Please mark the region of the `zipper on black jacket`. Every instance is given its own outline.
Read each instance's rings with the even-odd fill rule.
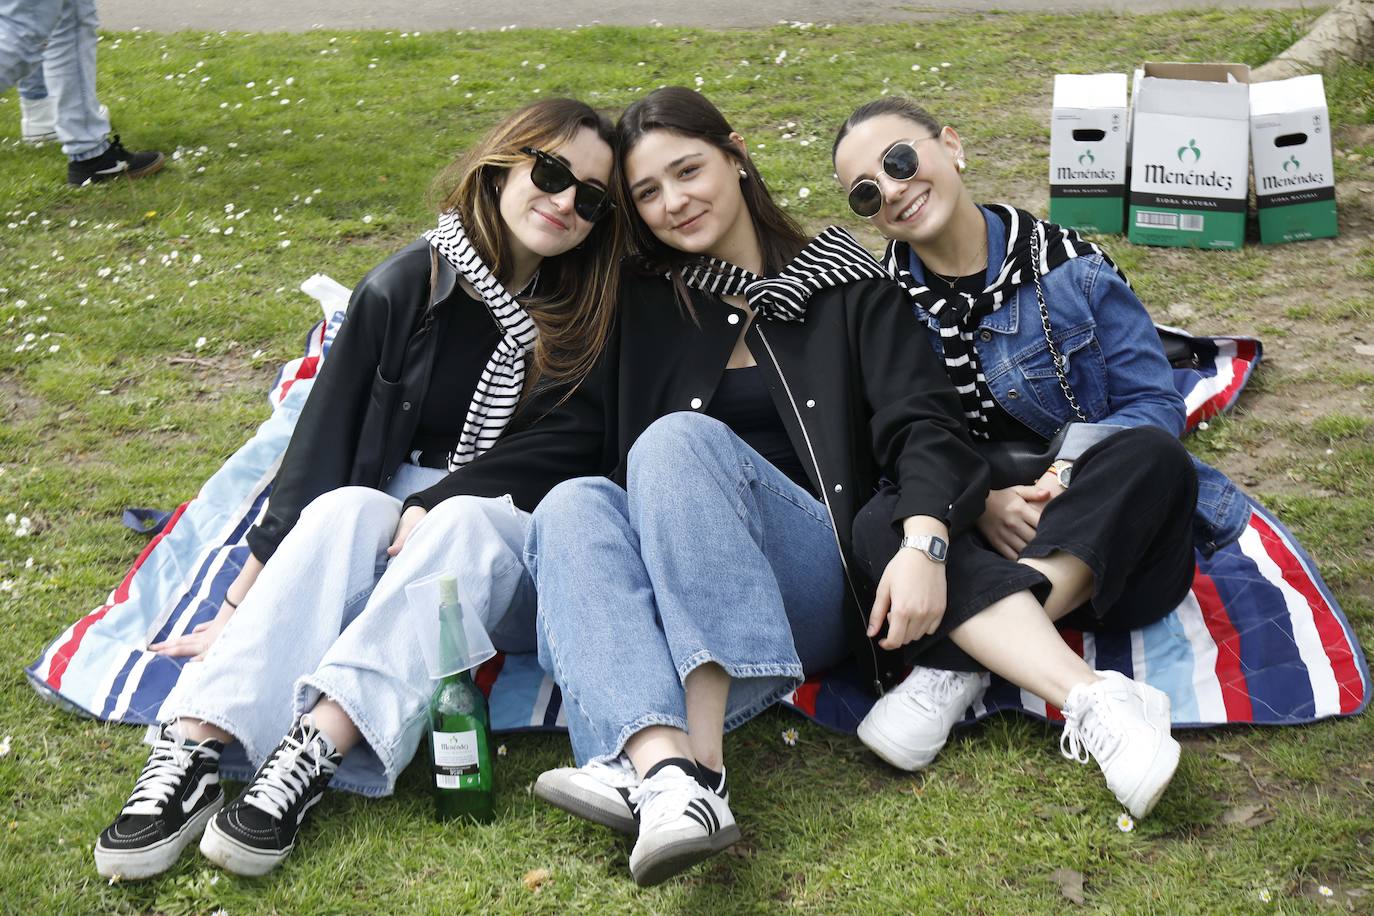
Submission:
[[[866,635],[868,619],[863,610],[863,604],[853,583],[828,496],[828,490],[802,417],[779,362],[760,325],[756,323],[754,327],[758,333],[783,385],[785,393],[794,413],[819,484],[820,496],[829,518],[846,582],[860,615],[862,628]],[[865,642],[872,658],[876,693],[881,697],[884,693],[877,655],[870,640],[866,638]]]

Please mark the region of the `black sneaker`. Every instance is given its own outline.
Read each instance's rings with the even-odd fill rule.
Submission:
[[[127,880],[147,878],[169,869],[176,861],[184,848],[201,833],[209,819],[222,807],[224,795],[219,784],[218,766],[224,744],[213,739],[198,743],[183,739],[172,723],[161,726],[148,759],[127,802],[117,819],[101,833],[93,851],[98,871],[102,876]]]
[[[69,161],[68,166],[68,184],[82,186],[88,183],[97,183],[119,178],[138,178],[161,170],[165,162],[165,154],[155,151],[130,152],[123,147],[119,137],[116,133],[109,148],[99,156],[81,161]]]
[[[206,828],[200,844],[202,854],[228,871],[245,876],[263,876],[278,865],[294,848],[296,836],[308,812],[319,800],[342,760],[329,738],[315,727],[309,715],[303,715],[257,772],[249,786],[233,803],[223,809]]]

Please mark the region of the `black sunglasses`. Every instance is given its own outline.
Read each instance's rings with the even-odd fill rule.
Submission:
[[[519,151],[536,159],[530,174],[532,183],[541,191],[552,194],[559,193],[575,185],[574,208],[577,215],[588,222],[595,222],[614,209],[614,203],[606,190],[578,179],[565,162],[544,151],[533,147],[524,147]]]
[[[927,137],[909,141],[899,141],[891,145],[882,156],[880,164],[883,173],[893,180],[905,182],[911,180],[919,169],[920,160],[915,144],[935,137]],[[875,179],[864,178],[855,183],[849,191],[848,200],[851,210],[861,217],[868,218],[875,216],[881,210],[883,195],[882,190]]]

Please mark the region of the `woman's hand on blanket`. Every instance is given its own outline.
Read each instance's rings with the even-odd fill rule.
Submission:
[[[148,645],[149,651],[171,657],[192,656],[192,661],[201,661],[236,609],[227,603],[223,603],[214,618],[195,627],[191,632],[173,639]]]
[[[397,527],[392,544],[388,547],[387,552],[390,557],[395,557],[401,552],[411,532],[427,514],[427,510],[419,506],[412,506],[403,512]]]
[[[868,636],[878,635],[885,618],[888,623],[888,633],[878,644],[886,649],[896,649],[916,639],[934,632],[942,619],[946,606],[946,583],[944,567],[917,550],[899,549],[886,568],[878,586],[876,599],[869,618]]]
[[[977,528],[992,548],[1007,559],[1015,560],[1023,548],[1034,538],[1041,513],[1045,505],[1055,494],[1043,479],[1033,485],[991,490],[988,494],[984,512],[977,522]],[[1058,487],[1056,479],[1053,486]]]

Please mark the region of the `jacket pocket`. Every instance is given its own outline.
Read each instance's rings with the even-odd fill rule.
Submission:
[[[1095,334],[1095,324],[1090,322],[1054,335],[1056,345],[1065,359],[1065,370],[1070,387],[1087,420],[1092,421],[1107,415],[1107,367]],[[1042,338],[1036,345],[1016,357],[1016,370],[1024,378],[1026,387],[1039,408],[1065,422],[1076,419],[1061,386],[1049,348]]]
[[[360,426],[352,484],[376,487],[385,483],[382,479],[391,432],[397,413],[401,408],[402,382],[386,379],[379,369],[374,376],[366,411]]]

